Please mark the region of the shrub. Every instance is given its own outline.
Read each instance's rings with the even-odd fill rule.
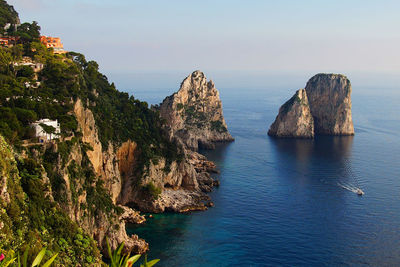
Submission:
[[[144,191],[150,195],[155,199],[157,199],[161,193],[161,188],[156,187],[153,182],[149,182],[144,188]]]
[[[111,249],[108,238],[106,240],[108,253],[109,259],[110,257],[110,262],[109,267],[129,267],[133,265],[141,256],[140,254],[130,257],[130,253],[123,255],[122,253],[124,245],[124,243],[121,243],[113,252]],[[139,266],[142,267],[151,267],[155,265],[159,260],[160,259],[151,260],[149,263],[147,260],[147,255],[145,255],[144,263]]]

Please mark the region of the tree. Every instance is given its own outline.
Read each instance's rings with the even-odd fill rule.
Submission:
[[[16,76],[19,77],[25,77],[29,79],[32,79],[34,77],[34,73],[33,69],[29,66],[21,66],[17,71],[17,72]]]
[[[31,22],[33,23],[27,23],[27,22],[20,25],[17,30],[14,34],[15,35],[20,37],[20,41],[24,44],[29,43],[40,38],[40,30],[41,28],[36,21]]]
[[[53,126],[44,124],[45,123],[41,123],[38,125],[40,125],[45,133],[50,135],[50,141],[52,138],[52,134],[55,134],[56,130]]]

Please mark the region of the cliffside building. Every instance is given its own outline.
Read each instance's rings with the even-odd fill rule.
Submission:
[[[59,54],[66,53],[66,52],[63,47],[63,44],[61,43],[61,39],[57,37],[41,36],[40,39],[41,43],[45,45],[48,48],[53,48],[55,54]]]
[[[59,136],[61,131],[60,130],[60,125],[57,120],[43,119],[41,119],[31,124],[31,125],[35,130],[35,137],[38,137],[40,143],[43,143],[47,141],[50,141]],[[48,127],[45,126],[50,126]]]
[[[17,43],[19,39],[19,37],[0,37],[0,46],[9,47],[11,47]]]
[[[14,63],[14,66],[28,66],[32,68],[35,73],[37,73],[44,69],[44,64],[42,63],[33,61],[32,58],[24,56],[21,61],[17,62]],[[0,39],[1,41],[1,37]]]

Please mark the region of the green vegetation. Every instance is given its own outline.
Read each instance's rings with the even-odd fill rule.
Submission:
[[[227,132],[227,128],[223,125],[221,121],[211,121],[211,130],[216,131],[220,133],[222,133]]]
[[[183,118],[185,116],[186,116],[185,121],[186,124],[190,126],[188,127],[193,127],[201,128],[205,126],[205,124],[204,124],[207,119],[207,115],[204,112],[196,110],[196,106],[194,105],[189,105],[191,106],[185,105],[183,105],[184,113],[182,113]]]
[[[19,19],[18,18],[18,13],[14,10],[13,6],[8,5],[6,1],[4,0],[0,0],[0,27],[3,28],[8,23],[14,24],[18,23]]]
[[[296,94],[292,97],[286,102],[282,105],[280,109],[283,114],[287,114],[290,110],[292,106],[296,103],[303,104],[305,105],[304,101],[301,100],[298,95],[296,91]]]
[[[153,182],[149,182],[145,187],[144,185],[144,191],[154,198],[155,199],[157,199],[161,193],[161,189],[155,186]]]
[[[60,121],[61,128],[61,136],[78,135],[77,122],[72,113],[74,102],[79,98],[93,112],[98,130],[99,138],[105,150],[111,142],[118,145],[129,139],[136,142],[141,150],[142,160],[139,171],[149,164],[150,160],[156,157],[166,157],[171,162],[177,159],[180,153],[177,148],[176,144],[170,142],[162,129],[162,123],[159,114],[149,109],[147,102],[142,102],[127,94],[116,90],[114,85],[109,83],[106,77],[98,71],[98,66],[96,62],[92,61],[87,62],[83,55],[71,52],[66,55],[54,55],[38,42],[30,42],[27,46],[36,48],[27,55],[22,45],[11,48],[0,48],[0,84],[2,88],[0,94],[0,132],[11,145],[19,145],[23,139],[28,139],[32,137],[32,132],[29,124],[37,119],[46,118]],[[38,88],[25,87],[25,82],[33,80],[33,74],[24,67],[15,67],[12,63],[19,60],[22,56],[29,56],[34,60],[44,63],[45,67],[38,75],[41,83]]]
[[[120,210],[113,203],[104,183],[97,175],[85,152],[94,149],[84,142],[74,112],[74,105],[78,99],[93,113],[100,141],[104,151],[112,143],[114,148],[129,139],[137,143],[140,154],[136,167],[137,183],[146,172],[151,161],[158,162],[162,157],[166,159],[166,172],[172,162],[183,160],[183,155],[176,143],[170,141],[163,129],[163,122],[158,113],[149,109],[148,104],[116,89],[99,70],[98,64],[93,61],[87,61],[82,54],[72,52],[61,55],[54,54],[39,42],[40,26],[35,22],[22,24],[16,29],[12,26],[6,34],[17,37],[18,43],[11,47],[0,47],[0,190],[6,185],[7,196],[0,195],[0,253],[15,250],[17,254],[30,248],[28,258],[30,260],[45,247],[49,249],[42,259],[49,259],[53,256],[49,251],[57,253],[56,263],[63,266],[85,266],[99,263],[101,255],[91,233],[87,233],[79,225],[87,225],[101,219],[107,225],[116,229],[118,222],[116,218]],[[59,121],[61,130],[59,138],[48,143],[38,144],[31,123],[44,118]],[[19,23],[18,14],[4,0],[0,0],[0,23]],[[143,190],[155,198],[162,192],[153,184],[148,184]],[[21,64],[22,59],[43,64],[44,68],[38,72],[29,66]],[[56,131],[53,127],[41,124],[45,132],[53,135]]]
[[[13,252],[12,250],[7,253],[7,257],[4,258],[0,263],[0,267],[5,266],[28,267],[32,267],[39,266],[42,261],[46,255],[47,251],[50,255],[51,253],[44,248],[41,250],[33,260],[31,264],[28,264],[28,256],[29,248],[27,248],[24,253],[21,259],[20,256],[21,255],[15,256],[14,250]],[[40,266],[44,267],[49,267],[54,261],[58,255],[59,254],[55,254],[47,261],[42,265]]]
[[[0,255],[0,267],[34,267],[39,266],[44,258],[48,258],[51,254],[52,255],[41,267],[49,267],[54,262],[58,255],[57,253],[53,255],[51,252],[43,248],[30,263],[28,256],[29,254],[29,248],[27,248],[21,258],[19,254],[16,257],[16,253],[12,250],[7,251],[5,256],[3,252]],[[117,267],[131,267],[134,263],[138,261],[141,256],[140,254],[131,257],[129,253],[123,254],[124,243],[122,243],[112,252],[108,239],[106,239],[108,254],[110,259],[110,263],[109,265],[102,262],[102,266]],[[155,265],[160,260],[158,259],[152,260],[148,262],[147,259],[147,255],[145,255],[145,258],[142,264],[140,264],[140,267],[151,267]]]
[[[196,110],[196,106],[201,106],[199,105],[187,105],[177,104],[177,109],[180,110],[184,109],[181,115],[183,119],[184,117],[185,121],[185,122],[188,127],[193,127],[201,129],[202,128],[206,127],[210,127],[211,132],[212,131],[216,131],[220,133],[223,133],[228,131],[221,121],[212,121],[209,123],[207,122],[211,119],[209,114],[206,114],[206,113],[202,111]]]
[[[99,139],[105,149],[111,141],[115,144],[121,144],[129,139],[135,141],[139,146],[141,153],[141,158],[138,167],[138,172],[142,171],[144,167],[148,165],[152,159],[159,157],[163,157],[167,159],[169,164],[173,161],[178,159],[180,155],[176,144],[169,141],[162,127],[162,122],[158,113],[150,110],[146,102],[142,102],[127,94],[116,90],[114,84],[109,84],[106,77],[98,72],[98,65],[93,61],[87,62],[82,54],[70,53],[67,55],[80,67],[79,71],[81,75],[80,90],[76,92],[75,98],[88,99],[90,104],[89,107],[93,112],[99,132]]]
[[[130,257],[130,253],[123,255],[123,251],[124,243],[122,243],[115,249],[117,250],[112,251],[108,239],[106,239],[107,245],[108,254],[110,259],[110,264],[107,266],[114,267],[129,267],[133,265],[141,256],[140,254]],[[151,260],[149,263],[147,260],[147,255],[145,255],[145,259],[143,263],[139,266],[142,267],[150,267],[154,266],[158,261],[159,263],[159,259]]]
[[[142,255],[137,255],[130,257],[130,253],[123,255],[122,250],[123,252],[124,243],[122,243],[117,247],[115,251],[111,251],[111,250],[108,239],[106,240],[107,244],[108,253],[110,260],[110,264],[107,266],[114,267],[129,267],[133,265],[141,256]],[[150,267],[155,265],[159,260],[160,259],[156,259],[149,262],[147,260],[147,254],[145,257],[144,263],[139,266],[142,267]]]
[[[1,223],[0,234],[0,251],[9,251],[13,249],[17,251],[26,251],[29,247],[32,254],[28,256],[31,258],[33,254],[38,253],[45,244],[50,250],[58,253],[62,256],[57,262],[67,265],[82,264],[91,263],[90,259],[98,259],[100,256],[99,252],[93,239],[85,233],[77,224],[70,220],[63,210],[59,207],[58,203],[51,200],[50,187],[46,182],[43,175],[43,169],[36,161],[30,158],[23,159],[19,158],[16,160],[10,147],[5,143],[4,139],[0,135],[0,171],[2,179],[2,185],[7,184],[8,202],[4,199],[0,199],[0,219]],[[47,255],[50,257],[54,255]]]

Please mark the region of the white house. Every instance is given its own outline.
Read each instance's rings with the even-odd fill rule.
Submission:
[[[31,124],[31,125],[35,130],[35,136],[39,138],[39,142],[43,143],[49,140],[56,138],[60,135],[60,125],[57,120],[43,119],[41,119]],[[41,125],[44,125],[42,124],[53,127],[55,129],[53,133],[46,133],[46,132]]]

